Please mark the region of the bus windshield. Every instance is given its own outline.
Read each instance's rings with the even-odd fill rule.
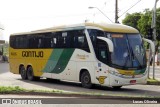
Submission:
[[[146,67],[146,62],[145,51],[143,46],[142,41],[140,34],[112,34],[114,33],[110,34],[110,38],[112,41],[114,45],[114,51],[111,55],[111,61],[113,66],[122,67],[120,68],[129,69],[141,69],[145,67]]]
[[[146,57],[141,36],[139,33],[117,33],[105,32],[100,30],[96,30],[90,29],[88,30],[89,34],[89,35],[93,44],[93,45],[97,58],[97,59],[101,60],[97,57],[100,55],[96,52],[98,52],[98,48],[97,46],[99,45],[96,39],[96,37],[104,37],[108,38],[113,42],[114,50],[111,54],[112,55],[109,55],[108,59],[104,59],[107,60],[109,60],[107,64],[110,66],[113,66],[114,68],[127,69],[142,69],[146,67]]]

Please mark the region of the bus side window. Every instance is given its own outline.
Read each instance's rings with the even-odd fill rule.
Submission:
[[[65,36],[64,35],[65,47],[67,48],[71,48],[71,36],[68,30],[67,32],[63,32]],[[63,35],[63,34],[62,33],[62,35]]]
[[[60,40],[61,32],[56,32],[53,37],[54,41],[53,41],[55,45],[54,49],[55,48],[61,48],[61,44]]]
[[[72,48],[70,47],[71,45],[71,41],[70,43],[71,39],[70,41],[70,36],[68,32],[69,31],[64,31],[66,32],[56,32],[56,33],[52,35],[52,39],[51,44],[52,42],[52,47],[57,48]]]
[[[18,49],[28,48],[27,47],[27,42],[28,44],[27,40],[26,35],[21,35],[19,36],[15,36],[15,42],[14,47]]]
[[[89,35],[91,39],[93,46],[94,47],[96,47],[97,43],[96,44],[97,40],[97,36],[104,37],[105,37],[105,35],[103,31],[94,29],[88,29]]]
[[[58,47],[61,48],[65,47],[65,39],[66,38],[62,37],[62,32],[59,32],[58,39]]]
[[[51,48],[55,48],[57,43],[57,38],[53,37],[51,40]]]
[[[42,38],[38,38],[38,48],[42,48],[43,46],[42,42]]]
[[[96,49],[97,47],[96,51],[97,49],[96,53],[97,59],[102,62],[106,64],[109,62],[107,61],[109,57],[107,56],[109,56],[108,52],[109,54],[108,48],[106,42],[105,42],[101,40],[97,40],[97,45]]]
[[[74,35],[76,35],[76,31],[72,30],[74,31],[68,31],[68,43],[69,41],[68,47],[71,48],[76,48],[77,44],[76,36]]]
[[[15,39],[16,41],[16,36],[10,36],[10,47],[15,48],[16,48],[15,44],[16,45]]]
[[[42,33],[44,34],[39,34],[38,37],[38,48],[51,48],[51,33]]]
[[[57,37],[55,32],[52,32],[51,35],[51,48],[56,48],[57,47],[58,35]]]
[[[78,36],[78,47],[81,48],[85,48],[85,37],[83,36]]]
[[[73,42],[78,42],[74,44],[76,44],[76,48],[78,48],[84,50],[88,52],[90,52],[87,39],[86,38],[86,34],[85,36],[84,30],[77,30],[76,33],[75,37],[75,41]]]
[[[29,46],[27,46],[31,49],[35,49],[38,48],[39,42],[39,40],[37,36],[33,34],[32,34],[28,36],[28,40]]]

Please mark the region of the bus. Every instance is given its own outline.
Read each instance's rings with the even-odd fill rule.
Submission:
[[[147,73],[146,66],[147,68],[146,59],[146,54],[143,45],[143,41],[139,32],[139,31],[134,28],[124,25],[118,24],[96,23],[82,23],[82,24],[63,26],[54,27],[50,28],[42,29],[34,31],[22,33],[11,34],[10,39],[9,58],[10,68],[10,72],[16,74],[20,74],[22,79],[34,80],[38,80],[42,77],[50,79],[54,79],[72,81],[81,83],[83,87],[87,88],[91,88],[95,84],[103,86],[114,87],[112,88],[118,89],[125,85],[145,84],[147,80]]]

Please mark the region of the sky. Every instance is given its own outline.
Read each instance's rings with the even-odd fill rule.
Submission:
[[[99,9],[104,13],[114,22],[115,10],[115,0],[0,0],[0,26],[4,26],[4,30],[0,30],[0,39],[9,40],[9,35],[13,33],[24,32],[26,32],[39,29],[51,27],[62,25],[76,24],[80,23],[84,23],[85,21],[86,20],[90,22],[102,22],[111,23],[98,9]],[[123,15],[122,16],[123,13],[137,2],[140,0],[118,0],[118,15],[121,16],[118,21],[120,22],[125,18],[125,14]],[[152,9],[154,6],[155,0],[141,0],[140,2],[128,11],[126,13],[142,12],[147,8]],[[160,0],[157,4],[157,8],[160,7]],[[97,8],[91,9],[87,8],[93,6],[91,7],[97,7]]]

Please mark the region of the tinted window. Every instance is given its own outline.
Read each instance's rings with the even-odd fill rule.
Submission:
[[[86,34],[85,36],[84,30],[75,30],[74,33],[74,47],[77,48],[84,50],[88,52],[90,52],[87,39],[86,38]]]
[[[58,38],[59,48],[72,48],[71,45],[70,38],[71,34],[70,36],[69,31],[65,31],[67,32],[60,32]]]
[[[11,36],[10,39],[10,46],[13,48],[18,48],[22,49],[23,48],[27,48],[28,43],[26,37],[26,35],[20,35],[16,36]]]
[[[45,33],[33,34],[22,36],[24,35],[18,36],[14,36],[10,37],[10,45],[15,48],[28,48],[32,49],[41,48],[78,48],[86,51],[89,52],[89,48],[87,40],[85,35],[84,30],[73,30],[71,31],[53,32]]]
[[[42,33],[44,34],[39,34],[37,35],[38,43],[38,48],[51,48],[51,41],[52,37],[51,39],[51,33]]]
[[[15,36],[10,36],[10,47],[15,48],[15,38],[16,40]]]
[[[97,43],[97,36],[101,37],[105,37],[105,35],[103,31],[94,29],[88,29],[89,35],[91,39],[93,46],[95,47]]]
[[[28,48],[32,48],[30,49],[34,48],[38,48],[40,40],[38,38],[40,37],[37,37],[34,33],[33,35],[29,35],[28,38]]]

